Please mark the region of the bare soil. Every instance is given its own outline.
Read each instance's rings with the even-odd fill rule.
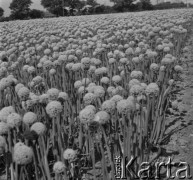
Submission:
[[[177,99],[178,105],[176,109],[170,108],[169,116],[167,119],[167,126],[165,142],[163,146],[164,150],[161,155],[161,159],[167,161],[170,156],[172,161],[177,163],[182,162],[187,162],[189,166],[190,170],[191,178],[183,178],[186,179],[193,179],[193,29],[185,45],[189,48],[189,52],[183,55],[182,60],[182,65],[184,69],[184,72],[182,76],[182,81],[177,83],[177,87],[179,91],[173,96]],[[175,176],[175,180],[180,179],[176,177],[176,172],[179,168],[177,164],[177,167],[172,168],[173,175]],[[182,173],[183,176],[186,173]],[[166,177],[162,179],[167,179]]]

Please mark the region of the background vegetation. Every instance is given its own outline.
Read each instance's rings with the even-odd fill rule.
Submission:
[[[32,2],[31,0],[13,0],[11,4],[10,3],[11,15],[8,17],[4,17],[4,11],[0,6],[0,21],[6,21],[20,19],[29,19],[53,17],[67,16],[84,15],[98,14],[105,13],[111,13],[128,12],[135,11],[156,10],[176,8],[182,8],[188,6],[184,3],[169,3],[171,2],[161,3],[156,5],[152,5],[150,0],[141,0],[137,2],[135,1],[137,0],[111,0],[111,2],[115,5],[111,6],[103,5],[97,3],[96,0],[41,0],[41,2],[42,6],[48,11],[46,12],[35,9],[30,9]],[[189,7],[193,7],[193,5],[189,4]]]

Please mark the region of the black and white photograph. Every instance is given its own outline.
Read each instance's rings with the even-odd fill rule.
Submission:
[[[170,180],[193,179],[193,0],[0,0],[0,180]]]

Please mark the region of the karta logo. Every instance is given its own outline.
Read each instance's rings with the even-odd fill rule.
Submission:
[[[163,179],[163,177],[161,177],[161,168],[164,168],[165,172],[166,172],[165,177],[165,178],[170,179],[175,179],[173,178],[182,179],[191,179],[192,177],[190,174],[190,167],[187,162],[182,162],[176,163],[172,162],[171,158],[170,156],[167,162],[157,162],[153,165],[148,162],[144,162],[139,165],[140,169],[138,170],[136,170],[134,165],[137,159],[137,156],[135,159],[132,155],[131,158],[128,160],[127,156],[125,159],[121,159],[121,157],[117,156],[115,159],[116,171],[115,178],[118,179],[127,179],[127,177],[130,177],[132,180],[137,179],[145,179],[143,180],[150,179]],[[175,173],[172,173],[172,171],[175,167]]]

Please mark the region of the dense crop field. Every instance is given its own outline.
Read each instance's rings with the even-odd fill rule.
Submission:
[[[167,109],[169,105],[176,106],[176,101],[172,97],[176,82],[180,80],[180,76],[183,70],[181,66],[181,56],[189,50],[184,45],[191,27],[193,11],[189,9],[174,10],[89,16],[6,22],[0,24],[0,166],[0,179],[21,180],[73,180],[81,179],[106,180],[115,179],[116,168],[115,163],[115,157],[125,158],[138,157],[134,167],[139,169],[142,162],[154,162],[159,154],[162,141],[165,137]]]

